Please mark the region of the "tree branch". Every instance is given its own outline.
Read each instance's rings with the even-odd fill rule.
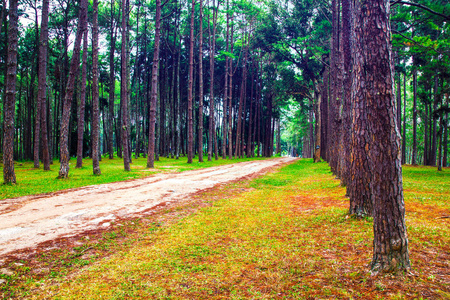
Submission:
[[[412,2],[404,1],[397,0],[399,1],[391,1],[391,6],[393,6],[397,4],[402,4],[417,7],[424,10],[429,12],[433,14],[441,17],[449,21],[450,21],[450,16],[437,12],[433,10],[428,7],[421,4],[416,3]]]

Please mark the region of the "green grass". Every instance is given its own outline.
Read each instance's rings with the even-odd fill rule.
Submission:
[[[44,171],[41,163],[40,169],[33,169],[33,162],[19,162],[15,164],[15,168],[17,184],[13,185],[0,184],[0,199],[10,198],[28,195],[47,193],[72,188],[76,188],[84,186],[121,181],[145,177],[158,172],[178,172],[227,164],[243,161],[255,160],[264,158],[246,158],[233,160],[225,159],[207,161],[200,163],[196,160],[191,164],[187,164],[187,159],[183,156],[179,160],[161,157],[159,161],[155,161],[155,169],[146,169],[146,158],[132,159],[131,171],[127,172],[123,170],[123,160],[117,157],[111,160],[108,158],[103,158],[100,164],[102,175],[97,177],[92,174],[92,159],[83,159],[83,167],[79,169],[75,168],[76,162],[76,158],[70,159],[70,170],[68,179],[57,179],[59,170],[59,162],[55,161],[50,171]]]
[[[439,173],[430,168],[404,167],[406,213],[412,269],[410,274],[372,276],[368,268],[371,258],[373,233],[371,219],[355,219],[347,215],[348,201],[344,196],[345,191],[334,178],[325,163],[314,164],[307,160],[301,160],[254,180],[219,187],[194,197],[191,204],[163,212],[149,219],[136,220],[122,227],[126,232],[110,234],[98,245],[110,249],[109,255],[102,255],[95,245],[89,244],[60,255],[67,263],[50,268],[45,277],[38,277],[31,272],[18,272],[9,289],[3,287],[9,297],[12,293],[17,297],[67,299],[318,299],[448,299],[450,288],[448,284],[448,270],[450,266],[450,232],[449,219],[436,217],[450,214],[449,192],[440,189],[450,184],[449,170]],[[78,254],[87,247],[95,248],[90,258]],[[47,264],[59,256],[51,254]],[[431,199],[425,203],[420,200],[425,196]],[[126,240],[120,242],[120,235]]]

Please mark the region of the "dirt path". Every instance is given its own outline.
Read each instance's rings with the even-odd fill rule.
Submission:
[[[151,214],[155,207],[163,203],[180,201],[199,191],[233,181],[258,175],[266,170],[295,160],[295,158],[276,158],[268,160],[245,162],[179,173],[159,174],[143,179],[84,187],[79,189],[63,191],[46,195],[28,196],[0,201],[0,258],[6,254],[28,248],[32,248],[41,243],[63,237],[73,236],[83,232],[100,228],[106,228],[110,226],[110,222],[120,218],[138,217]]]

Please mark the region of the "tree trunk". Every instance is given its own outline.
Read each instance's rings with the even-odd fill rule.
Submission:
[[[6,89],[4,105],[4,125],[3,154],[3,176],[5,184],[16,184],[16,178],[14,168],[14,161],[13,157],[14,153],[14,126],[15,104],[17,64],[18,27],[18,0],[9,0],[9,15],[8,38],[6,73]]]
[[[314,158],[314,162],[317,163],[321,161],[321,129],[322,125],[321,114],[321,105],[322,101],[321,97],[321,93],[318,89],[317,85],[317,81],[314,86],[315,86],[315,93],[316,109],[315,116],[316,114],[315,143]]]
[[[403,79],[404,97],[403,102],[404,100],[403,109],[403,123],[402,130],[403,128],[402,145],[402,164],[406,164],[406,73],[404,73]]]
[[[349,215],[355,215],[358,217],[371,216],[373,211],[373,201],[371,195],[370,185],[371,175],[371,167],[368,155],[368,142],[370,138],[368,130],[367,101],[365,90],[365,74],[363,68],[365,64],[364,53],[366,50],[362,40],[364,36],[364,28],[360,25],[361,17],[361,8],[359,2],[355,2],[353,9],[355,20],[352,29],[353,34],[352,41],[354,41],[352,48],[353,71],[351,81],[352,86],[351,95],[352,109],[351,116],[352,120],[351,127],[351,141],[350,180],[347,186],[347,194],[350,199]]]
[[[438,91],[438,86],[439,86],[438,82],[439,76],[435,74],[434,97],[433,109],[431,111],[431,104],[430,107],[430,119],[431,117],[433,122],[432,125],[432,135],[430,159],[430,165],[432,166],[436,166],[436,159],[438,139],[437,128],[437,123],[438,121],[434,113],[437,109],[438,108],[438,104],[440,101]]]
[[[328,116],[328,76],[329,70],[327,66],[323,75],[323,82],[321,86],[321,96],[322,102],[320,107],[321,115],[321,131],[322,129],[320,146],[321,148],[321,155],[324,160],[329,162],[328,153],[328,123],[329,125]]]
[[[342,35],[344,72],[343,91],[343,98],[342,123],[341,127],[342,143],[341,147],[342,147],[341,181],[341,185],[346,186],[348,185],[350,181],[351,147],[351,133],[350,131],[352,118],[351,115],[352,104],[351,99],[351,88],[352,81],[351,77],[352,71],[351,46],[351,26],[352,21],[351,10],[351,0],[342,0],[342,27],[343,25]]]
[[[383,0],[365,1],[362,10],[362,19],[359,23],[365,26],[362,42],[366,45],[364,71],[365,69],[365,90],[367,101],[367,118],[371,139],[369,146],[369,161],[372,167],[371,189],[374,206],[374,251],[371,266],[372,273],[391,272],[410,268],[408,245],[404,214],[405,214],[403,195],[400,139],[395,112],[395,107],[393,65],[390,42],[391,38],[389,18],[389,1]]]
[[[93,82],[92,86],[93,90],[92,101],[93,110],[92,123],[92,149],[93,171],[93,175],[101,175],[101,172],[99,164],[99,159],[100,155],[99,150],[99,94],[98,79],[99,75],[98,66],[98,0],[93,0],[93,25],[92,30],[93,40],[92,44],[93,66],[93,75]]]
[[[158,93],[157,88],[158,90],[159,57],[160,43],[161,12],[161,0],[156,0],[155,30],[154,54],[153,59],[152,71],[151,92],[150,114],[149,131],[148,145],[147,168],[154,168],[155,152],[155,132],[156,112],[156,108]]]
[[[415,68],[413,71],[413,145],[412,154],[411,165],[415,166],[416,164],[417,166],[417,71]]]
[[[242,64],[242,79],[240,92],[239,105],[237,118],[237,122],[236,143],[235,158],[237,157],[241,158],[242,153],[241,152],[241,133],[242,129],[241,126],[243,126],[243,109],[245,93],[245,83],[247,79],[247,68],[246,68],[248,53],[248,48],[247,43],[244,47],[244,58]]]
[[[193,100],[193,65],[194,31],[194,22],[195,4],[195,0],[192,0],[191,14],[190,25],[190,37],[189,60],[189,67],[188,90],[188,152],[188,163],[192,163],[193,159]]]
[[[229,60],[229,67],[228,71],[229,78],[229,82],[228,105],[229,110],[228,129],[228,143],[229,159],[233,159],[233,153],[232,130],[232,122],[233,118],[232,113],[233,109],[232,108],[233,86],[233,59],[232,56]],[[231,33],[230,31],[229,22],[230,24],[229,5],[229,1],[227,0],[227,38],[230,34],[230,53],[233,54],[234,45],[233,42],[233,25],[231,28]],[[231,15],[231,22],[233,22],[233,15]]]
[[[114,159],[113,136],[113,131],[114,127],[113,124],[114,116],[115,82],[115,65],[114,60],[116,37],[116,31],[114,23],[114,5],[115,1],[111,0],[110,31],[111,40],[109,58],[110,77],[109,78],[110,82],[109,91],[109,102],[108,106],[109,110],[108,117],[108,134],[109,138],[108,141],[108,145],[109,159]]]
[[[127,17],[128,13],[126,0],[122,0],[122,24],[121,33],[122,37],[121,54],[121,100],[121,120],[122,120],[120,129],[122,146],[123,150],[124,170],[126,171],[130,171],[130,167],[128,142],[128,96],[127,87],[128,89],[127,80],[128,76],[127,69],[127,53],[126,49],[128,29],[127,26]]]
[[[81,0],[80,12],[73,52],[73,56],[71,62],[69,76],[67,83],[63,107],[63,111],[61,120],[60,143],[60,163],[59,178],[68,178],[69,168],[69,147],[68,149],[69,130],[70,112],[72,105],[72,98],[74,90],[75,81],[79,65],[81,48],[81,42],[83,35],[87,28],[87,0]]]
[[[83,43],[82,66],[82,75],[81,84],[80,101],[78,109],[78,123],[77,134],[78,138],[77,141],[77,159],[76,168],[82,168],[83,148],[83,142],[85,114],[86,85],[87,73],[87,50],[88,52],[87,30],[86,30],[83,37]]]
[[[214,57],[215,53],[216,36],[217,18],[218,7],[215,7],[215,0],[212,1],[213,9],[213,29],[211,34],[211,29],[209,29],[209,41],[210,63],[210,106],[209,129],[208,152],[208,161],[211,161],[212,157],[213,147],[213,143],[216,139],[215,126],[215,109],[214,86],[214,65],[215,61]],[[210,28],[210,25],[208,21],[208,28]],[[216,155],[216,161],[218,158],[216,153]]]
[[[198,57],[199,63],[199,104],[198,125],[198,150],[199,162],[203,162],[203,99],[204,95],[203,78],[203,1],[201,0],[199,2],[200,7],[199,26],[199,59]],[[210,161],[210,154],[208,149],[208,161]],[[210,76],[213,77],[213,75]]]
[[[40,55],[39,64],[38,89],[38,95],[39,101],[41,105],[41,124],[40,124],[42,140],[42,159],[44,167],[44,170],[50,170],[50,157],[49,153],[47,112],[46,89],[47,67],[47,58],[48,36],[48,24],[49,4],[49,0],[43,0],[42,14],[41,19],[41,23],[39,57]]]

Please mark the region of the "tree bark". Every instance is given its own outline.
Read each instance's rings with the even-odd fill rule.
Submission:
[[[87,12],[88,0],[81,0],[78,26],[74,45],[73,56],[71,62],[63,106],[63,111],[61,120],[60,143],[60,163],[59,178],[68,178],[69,169],[69,151],[68,147],[69,131],[70,112],[72,104],[72,98],[74,90],[75,81],[79,65],[81,48],[81,42],[83,35],[87,28]]]
[[[189,60],[189,67],[188,90],[188,152],[188,163],[192,163],[193,159],[193,144],[194,140],[193,135],[193,65],[194,31],[194,22],[195,4],[196,0],[192,0],[191,14],[190,25],[190,37]]]
[[[6,72],[6,89],[4,105],[4,125],[3,154],[3,176],[5,184],[16,184],[16,178],[14,168],[14,129],[15,101],[17,73],[17,57],[18,35],[18,0],[9,0],[9,15],[8,38]]]
[[[100,155],[99,150],[99,92],[98,79],[99,75],[98,64],[98,0],[93,0],[93,25],[92,30],[93,40],[92,45],[93,65],[93,69],[92,74],[93,78],[92,89],[93,87],[92,96],[93,115],[92,118],[92,149],[93,171],[93,175],[101,175],[101,172],[99,164],[99,159]]]
[[[413,143],[412,154],[411,165],[415,166],[416,164],[417,166],[417,71],[415,68],[413,71]]]
[[[214,146],[215,160],[218,160],[217,141],[217,136],[215,130],[215,109],[214,86],[215,81],[214,72],[215,56],[216,42],[217,20],[219,1],[217,7],[215,5],[215,0],[212,1],[213,9],[213,26],[212,35],[210,30],[209,39],[210,65],[210,119],[209,128],[210,136],[208,148],[208,161],[211,161],[212,155],[213,147],[212,143],[214,142]]]
[[[364,70],[365,59],[363,54],[367,51],[367,47],[362,41],[364,34],[364,29],[361,25],[361,9],[359,1],[355,1],[353,9],[355,20],[352,26],[353,37],[352,38],[353,43],[352,48],[353,71],[351,73],[351,82],[352,86],[351,93],[352,110],[351,115],[352,120],[351,127],[351,141],[350,180],[347,186],[347,194],[350,199],[349,215],[354,215],[358,217],[371,216],[373,211],[373,201],[370,188],[371,174],[371,167],[368,155],[368,149],[370,138],[368,130],[367,99],[365,92],[365,84],[366,80]]]
[[[122,24],[121,33],[122,37],[121,54],[121,114],[121,120],[122,120],[120,129],[123,152],[124,170],[126,171],[130,171],[130,160],[128,144],[129,143],[128,138],[128,87],[127,80],[128,76],[127,69],[127,37],[128,32],[127,23],[127,17],[128,13],[127,8],[127,0],[122,0]]]
[[[77,138],[78,136],[77,143],[77,159],[76,168],[82,168],[83,150],[83,142],[85,114],[86,85],[87,73],[87,50],[88,52],[87,30],[86,30],[83,37],[83,43],[82,66],[82,76],[81,83],[80,102],[78,108],[78,119]]]
[[[114,129],[113,122],[114,117],[115,87],[115,65],[114,60],[116,37],[116,31],[114,23],[114,5],[115,1],[111,0],[110,29],[111,40],[109,57],[109,61],[110,77],[109,76],[110,84],[109,88],[108,119],[108,145],[109,159],[114,159],[113,136]]]
[[[393,64],[390,42],[391,36],[389,18],[389,0],[375,0],[364,2],[362,9],[362,20],[358,24],[364,24],[364,33],[362,41],[367,47],[364,67],[365,73],[365,90],[367,101],[368,126],[370,131],[369,160],[372,167],[371,188],[374,206],[374,251],[371,266],[372,273],[391,272],[410,268],[407,233],[406,232],[402,180],[400,136],[398,129],[395,108]]]
[[[200,9],[199,24],[199,59],[198,57],[199,63],[199,104],[198,125],[198,150],[199,162],[203,162],[203,99],[204,95],[203,78],[203,1],[199,0]],[[210,161],[210,154],[208,149],[208,161]]]
[[[350,183],[350,167],[351,161],[350,157],[351,153],[351,115],[352,104],[351,99],[351,84],[352,80],[351,78],[352,70],[351,47],[351,26],[352,28],[351,4],[351,0],[342,0],[342,18],[343,28],[342,32],[343,56],[344,71],[343,92],[343,96],[342,103],[343,101],[342,120],[341,132],[342,138],[342,148],[341,181],[341,185],[346,186]]]
[[[317,82],[315,82],[315,94],[316,108],[315,113],[316,117],[315,136],[315,141],[314,158],[314,162],[317,163],[321,161],[321,129],[322,125],[321,114],[321,102],[322,104],[321,93],[317,86]],[[278,141],[277,144],[278,146]],[[277,152],[278,154],[278,149]]]
[[[403,124],[402,128],[403,132],[402,141],[402,164],[406,164],[407,163],[406,158],[406,73],[404,73],[403,76],[403,81],[404,95],[403,102],[404,100],[403,107]]]
[[[47,112],[46,89],[47,68],[48,34],[48,26],[49,4],[49,0],[43,0],[41,23],[39,57],[40,55],[39,64],[38,89],[38,95],[39,101],[41,105],[41,124],[40,124],[42,140],[42,161],[44,166],[44,170],[50,170],[50,157],[49,153]]]
[[[235,154],[234,158],[239,157],[240,159],[242,155],[241,150],[241,142],[242,144],[241,133],[242,129],[241,126],[243,126],[243,115],[245,91],[245,83],[247,79],[247,66],[246,68],[248,53],[248,46],[247,41],[245,41],[244,52],[244,58],[242,64],[242,79],[240,92],[239,105],[237,118],[237,122],[236,145]],[[246,34],[243,35],[246,36]]]
[[[149,128],[148,149],[147,164],[147,168],[154,168],[155,154],[155,131],[156,113],[156,109],[158,93],[157,88],[158,90],[159,61],[160,39],[161,15],[161,0],[156,0],[155,30],[154,54],[153,59],[152,71],[151,90],[150,117]]]

